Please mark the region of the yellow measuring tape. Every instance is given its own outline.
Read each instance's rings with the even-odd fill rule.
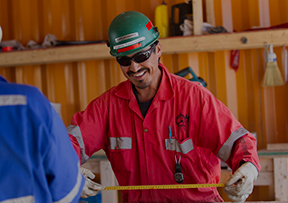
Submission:
[[[193,188],[199,188],[216,187],[224,187],[225,185],[224,183],[221,183],[217,184],[186,184],[168,185],[147,185],[129,186],[108,186],[103,190],[138,190],[155,189],[176,189]]]

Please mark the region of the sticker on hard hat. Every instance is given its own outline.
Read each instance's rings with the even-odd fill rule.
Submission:
[[[139,42],[143,41],[147,38],[143,37],[140,37],[140,38],[133,40],[129,42],[113,46],[113,49],[118,49],[130,46],[138,43]]]
[[[120,53],[128,51],[135,49],[139,47],[141,47],[141,43],[136,43],[138,44],[131,45],[131,46],[118,49],[117,52]]]
[[[146,28],[148,29],[149,32],[150,30],[153,26],[153,25],[151,21],[150,21],[146,24]]]
[[[136,32],[134,33],[133,33],[123,36],[116,38],[115,41],[117,43],[122,41],[128,39],[132,38],[137,37],[140,35],[138,34],[140,33]]]

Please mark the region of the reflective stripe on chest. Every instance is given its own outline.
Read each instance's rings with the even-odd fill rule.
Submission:
[[[171,143],[169,140],[170,139],[165,139],[165,144],[166,150],[169,150],[184,153],[182,154],[186,154],[192,150],[193,150],[193,144],[192,139],[189,139],[184,142],[180,144],[176,139],[171,139]],[[132,147],[132,142],[131,138],[127,137],[110,137],[110,149],[114,150],[117,149],[131,149]]]
[[[166,150],[169,150],[184,153],[182,154],[186,154],[192,150],[193,150],[193,144],[192,139],[189,139],[184,142],[180,144],[176,139],[171,139],[171,142],[169,139],[165,139],[165,142]]]
[[[131,138],[129,137],[110,137],[110,149],[131,149],[132,145],[131,142]]]

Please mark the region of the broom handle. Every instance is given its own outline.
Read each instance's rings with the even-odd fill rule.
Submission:
[[[274,45],[270,44],[270,53],[273,53],[273,46]]]

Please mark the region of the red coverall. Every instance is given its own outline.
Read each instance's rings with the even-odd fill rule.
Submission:
[[[139,185],[179,184],[174,179],[176,161],[181,156],[180,163],[184,179],[184,184],[219,183],[221,170],[220,165],[220,159],[227,163],[233,171],[237,169],[241,161],[252,162],[260,172],[259,160],[256,147],[256,140],[235,118],[225,105],[219,101],[205,88],[199,82],[192,82],[184,78],[169,73],[163,65],[159,63],[159,67],[162,71],[162,79],[158,90],[144,119],[132,89],[132,83],[127,80],[112,88],[91,102],[83,112],[78,112],[73,116],[71,124],[67,129],[74,146],[83,164],[94,152],[103,149],[106,153],[120,186]],[[195,189],[178,189],[138,190],[122,191],[123,202],[171,202],[175,203],[186,202],[208,202],[223,201],[216,188],[197,188]],[[169,125],[173,136],[169,140]]]

